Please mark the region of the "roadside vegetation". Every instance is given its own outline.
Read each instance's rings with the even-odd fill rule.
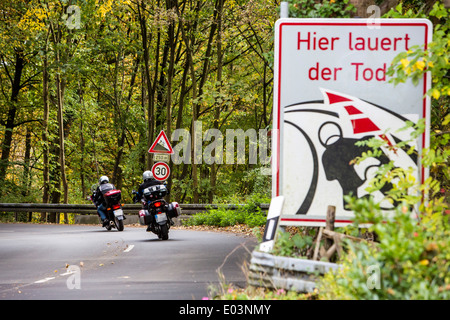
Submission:
[[[392,183],[394,187],[388,194],[388,198],[399,203],[389,220],[381,214],[380,205],[370,198],[358,199],[348,196],[349,208],[356,214],[355,224],[339,230],[343,233],[355,235],[364,231],[371,233],[376,237],[375,246],[365,242],[345,241],[343,253],[336,262],[342,267],[336,272],[330,272],[318,281],[314,292],[306,294],[252,287],[240,288],[224,282],[221,287],[211,289],[211,297],[218,299],[275,299],[280,300],[339,299],[372,300],[385,299],[408,300],[448,300],[450,296],[450,217],[449,198],[450,174],[448,161],[450,154],[450,115],[449,111],[450,93],[450,67],[449,58],[450,30],[449,9],[445,9],[442,3],[438,1],[431,5],[424,1],[404,1],[386,15],[387,17],[404,18],[426,17],[434,23],[434,36],[428,50],[421,48],[414,48],[397,56],[394,60],[388,72],[393,83],[400,83],[410,79],[414,82],[422,76],[424,72],[430,71],[433,76],[432,87],[426,94],[432,99],[431,144],[429,149],[424,151],[422,163],[430,172],[430,177],[422,184],[418,183],[408,170],[394,168],[392,164],[382,166],[370,185],[371,191],[378,190],[388,183]],[[299,257],[304,257],[311,248],[315,231],[310,228],[299,228],[288,232],[280,233],[273,254]],[[380,148],[380,144],[374,140],[367,142],[374,153]],[[424,123],[419,123],[415,128],[418,135],[424,131]],[[365,230],[358,229],[358,224],[370,222],[370,226]],[[354,161],[362,161],[366,155],[363,154]]]

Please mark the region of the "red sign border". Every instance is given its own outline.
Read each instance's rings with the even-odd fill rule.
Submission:
[[[175,153],[174,152],[172,147],[166,135],[162,129],[153,143],[148,151],[150,153],[171,154]],[[156,146],[162,135],[163,138],[166,142],[170,150],[166,151],[153,150]]]

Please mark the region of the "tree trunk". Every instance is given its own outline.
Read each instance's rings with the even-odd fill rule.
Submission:
[[[196,135],[195,134],[195,122],[197,121],[198,115],[197,91],[198,90],[196,77],[193,59],[192,49],[189,41],[186,35],[183,24],[181,28],[183,42],[185,43],[186,47],[186,51],[188,62],[188,68],[189,68],[192,85],[192,101],[194,101],[192,108],[193,108],[193,112],[191,128],[191,157],[192,161],[191,166],[192,170],[193,194],[193,202],[197,204],[199,200],[198,179],[197,160],[195,156]],[[179,18],[180,24],[182,24],[182,18],[180,13],[178,7],[176,7],[177,14]]]
[[[77,92],[79,99],[79,104],[81,109],[80,124],[79,128],[80,132],[80,175],[82,194],[82,198],[86,200],[87,193],[86,195],[85,174],[85,150],[84,127],[84,110],[85,110],[83,94],[84,94],[84,90],[81,88],[84,88],[84,80],[82,85],[79,84],[78,92]]]
[[[145,5],[144,1],[140,1],[138,5],[138,16],[141,30],[142,40],[142,45],[144,52],[144,70],[145,78],[147,86],[148,102],[148,107],[147,111],[148,117],[148,149],[153,142],[154,136],[154,94],[154,88],[152,88],[152,83],[150,75],[148,37],[145,12]],[[151,154],[147,153],[147,168],[151,168],[153,161]],[[157,53],[159,50],[159,40],[158,42]],[[157,68],[157,64],[156,62],[156,70]],[[158,3],[159,6],[159,0]]]
[[[3,142],[1,148],[2,153],[1,157],[0,166],[0,185],[3,186],[6,178],[6,174],[9,162],[11,147],[12,143],[13,131],[15,127],[15,119],[17,111],[17,107],[18,97],[21,87],[21,81],[22,73],[24,65],[23,49],[16,49],[15,54],[15,70],[11,85],[12,86],[10,102],[9,109],[6,122]],[[0,196],[4,191],[0,189]]]
[[[166,111],[166,133],[170,140],[171,134],[171,130],[172,114],[171,110],[172,106],[172,86],[174,73],[175,55],[175,49],[176,45],[175,36],[175,24],[172,20],[168,29],[168,43],[170,51],[169,58],[168,78],[167,83],[167,88]],[[176,0],[167,0],[166,3],[167,9],[171,9],[178,5]],[[171,191],[172,181],[172,175],[170,175],[168,181],[168,187]],[[169,167],[171,167],[171,160],[169,157]],[[169,195],[168,200],[171,199]]]
[[[43,203],[48,203],[49,201],[50,184],[49,175],[49,131],[48,127],[49,119],[49,78],[48,71],[47,38],[44,49],[43,64],[43,89],[42,93],[43,105],[43,127],[42,131],[43,153]],[[43,212],[40,218],[41,221],[46,221],[47,213]]]
[[[42,93],[43,103],[43,127],[42,131],[43,151],[43,203],[48,203],[49,201],[50,180],[49,179],[49,131],[48,127],[49,119],[49,77],[48,72],[47,43],[47,39],[44,47],[43,68],[43,89]],[[41,213],[41,220],[45,220],[46,213]]]
[[[65,142],[64,133],[64,127],[63,108],[63,104],[65,85],[64,81],[61,78],[59,72],[56,76],[57,94],[58,114],[59,136],[60,162],[61,178],[63,186],[64,198],[63,203],[68,204],[68,185],[66,176],[65,163],[65,151],[64,140]]]
[[[218,96],[220,97],[221,88],[222,84],[222,69],[223,65],[222,42],[222,13],[224,2],[224,0],[217,0],[216,5],[217,43],[217,79],[216,77]],[[214,161],[211,165],[210,176],[210,189],[208,197],[208,202],[212,204],[215,191],[217,178],[218,169],[218,165]],[[219,126],[219,122],[222,105],[222,103],[216,102],[214,113],[213,128],[218,130]]]
[[[29,195],[30,187],[31,187],[30,172],[30,164],[31,158],[30,160],[31,152],[31,132],[29,127],[27,125],[26,129],[25,146],[24,165],[22,177],[22,195],[25,197]]]

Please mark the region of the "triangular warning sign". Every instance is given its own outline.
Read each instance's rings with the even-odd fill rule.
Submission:
[[[174,153],[171,145],[166,135],[162,129],[161,131],[152,145],[148,151],[150,153],[163,153],[172,154]]]

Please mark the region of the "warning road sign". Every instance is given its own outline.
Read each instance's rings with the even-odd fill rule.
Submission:
[[[172,154],[174,153],[171,145],[166,135],[162,129],[161,131],[152,145],[148,151],[150,153],[161,153]]]
[[[336,226],[350,224],[354,217],[352,211],[347,209],[344,196],[350,194],[358,198],[373,197],[387,214],[398,204],[386,200],[388,185],[375,192],[370,192],[367,188],[379,167],[391,161],[395,167],[411,170],[416,180],[422,182],[426,180],[428,172],[420,163],[421,152],[429,146],[430,99],[424,96],[432,84],[430,74],[426,73],[416,83],[409,80],[396,86],[390,82],[386,73],[395,56],[416,46],[421,46],[426,50],[432,36],[432,23],[425,19],[379,19],[379,29],[370,28],[370,19],[279,19],[275,26],[274,92],[273,125],[272,185],[273,197],[282,196],[286,199],[280,219],[280,225],[325,226],[327,208],[330,204],[336,207]],[[385,141],[381,155],[368,158],[356,165],[351,161],[369,149],[361,143],[373,138]],[[412,128],[401,130],[409,122],[418,123],[421,119],[425,120],[426,128],[424,133],[416,139],[411,139]],[[392,147],[401,143],[406,146],[405,150]],[[407,149],[413,149],[417,152],[412,154]]]
[[[169,165],[163,162],[158,162],[154,164],[152,168],[152,172],[155,179],[159,181],[163,181],[167,179],[169,177],[170,173],[170,170]]]

